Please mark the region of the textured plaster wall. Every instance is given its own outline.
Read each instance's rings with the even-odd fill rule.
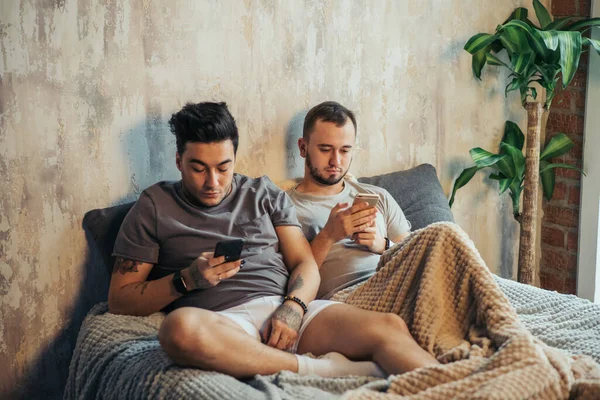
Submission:
[[[358,112],[360,148],[351,170],[360,176],[407,168],[426,162],[435,165],[447,194],[457,173],[471,163],[467,151],[476,145],[495,151],[506,118],[524,124],[524,114],[515,97],[503,98],[506,75],[488,71],[482,84],[471,77],[470,56],[461,49],[472,33],[493,30],[521,1],[467,0],[276,1],[2,0],[0,4],[0,337],[0,388],[5,395],[16,389],[43,397],[59,396],[67,374],[68,363],[81,320],[93,303],[106,299],[107,281],[80,225],[86,210],[123,203],[157,180],[178,178],[174,162],[174,143],[165,125],[169,115],[188,101],[226,100],[238,122],[242,137],[238,158],[238,171],[254,176],[269,174],[275,181],[300,175],[303,167],[295,145],[306,109],[325,99],[336,99]],[[518,225],[511,220],[509,199],[496,196],[497,187],[481,176],[459,193],[454,210],[457,220],[475,241],[491,269],[505,276],[512,276]]]

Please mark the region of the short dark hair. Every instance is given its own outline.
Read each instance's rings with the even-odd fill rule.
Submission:
[[[235,155],[237,151],[239,138],[238,131],[234,118],[229,111],[225,102],[216,103],[212,102],[202,102],[196,104],[192,103],[188,103],[179,111],[173,114],[169,121],[170,130],[176,137],[177,152],[182,155],[188,142],[199,142],[206,143],[219,142],[227,140],[232,140]]]
[[[353,112],[337,102],[331,101],[325,101],[311,108],[305,117],[303,129],[303,139],[308,140],[310,133],[313,131],[317,121],[332,122],[338,127],[344,126],[349,119],[351,120],[356,133],[357,131],[357,123]]]

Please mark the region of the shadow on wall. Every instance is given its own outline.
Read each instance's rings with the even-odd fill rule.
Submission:
[[[87,245],[87,257],[81,269],[83,273],[80,290],[78,294],[73,301],[70,313],[66,319],[67,323],[58,334],[40,353],[36,360],[31,363],[32,366],[16,390],[7,397],[11,398],[34,399],[61,399],[67,379],[70,360],[74,349],[80,327],[85,316],[95,304],[107,300],[108,286],[110,276],[100,256],[100,252],[93,242],[90,232],[86,229],[85,234]]]
[[[300,137],[302,137],[304,120],[308,111],[307,109],[296,114],[290,121],[286,129],[286,151],[287,155],[286,160],[286,179],[293,179],[303,177],[304,173],[304,160],[300,155],[297,142]]]
[[[36,360],[31,362],[31,367],[19,385],[12,393],[2,394],[1,398],[44,399],[61,399],[68,376],[70,362],[75,346],[78,333],[85,317],[92,307],[97,303],[107,301],[107,297],[113,258],[107,260],[102,257],[109,251],[98,246],[91,232],[86,225],[89,221],[87,212],[83,224],[87,245],[86,258],[82,266],[73,268],[71,276],[76,276],[78,272],[82,273],[80,290],[73,300],[71,311],[65,319],[66,324],[58,334],[39,354]],[[109,206],[119,205],[135,200],[143,189],[160,180],[169,180],[180,179],[175,164],[175,139],[168,129],[166,122],[169,118],[149,112],[145,121],[128,130],[122,140],[122,155],[125,165],[129,165],[129,195],[113,202]],[[110,242],[108,236],[105,241]]]
[[[499,197],[500,208],[487,210],[491,213],[497,214],[498,221],[501,225],[501,236],[497,237],[496,241],[500,247],[500,265],[494,266],[497,275],[503,278],[512,279],[514,262],[516,256],[513,249],[513,243],[519,238],[515,235],[515,227],[517,223],[514,219],[512,213],[512,205],[508,193],[504,193]],[[459,202],[468,202],[469,206],[466,209],[477,209],[478,205],[484,202],[485,191],[482,191],[469,199],[464,192],[459,189],[456,194],[455,201],[455,205]],[[465,168],[471,166],[471,164],[466,165],[463,158],[456,157],[449,160],[447,170],[452,171],[458,171],[452,178],[452,186],[459,173]],[[481,179],[486,188],[493,193],[498,193],[498,186],[497,182],[489,178],[490,169],[486,176],[485,171],[480,171],[475,175],[474,180]],[[516,234],[518,236],[518,228]]]

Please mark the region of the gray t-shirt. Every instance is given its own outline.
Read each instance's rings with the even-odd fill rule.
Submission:
[[[153,280],[163,277],[188,266],[203,252],[212,252],[219,241],[240,238],[246,242],[241,257],[246,261],[239,273],[209,289],[197,290],[181,297],[170,305],[167,310],[187,306],[192,306],[217,311],[232,307],[263,296],[285,295],[289,275],[280,252],[275,226],[292,225],[300,227],[294,208],[285,192],[276,187],[267,176],[255,179],[235,174],[231,193],[216,207],[200,207],[189,202],[182,191],[181,182],[160,182],[143,191],[136,203],[127,215],[120,229],[112,255],[154,264],[148,279]]]
[[[410,224],[399,206],[387,190],[371,185],[345,179],[343,190],[338,194],[325,196],[299,193],[294,189],[288,190],[288,194],[296,207],[297,214],[304,233],[308,240],[312,241],[325,225],[329,217],[332,208],[338,203],[346,202],[352,204],[356,193],[374,193],[379,195],[380,199],[377,205],[376,228],[381,236],[393,238],[410,231]],[[374,274],[381,255],[370,252],[365,246],[356,244],[348,237],[337,242],[333,245],[320,268],[321,282],[317,298],[329,298],[338,291],[367,279]]]

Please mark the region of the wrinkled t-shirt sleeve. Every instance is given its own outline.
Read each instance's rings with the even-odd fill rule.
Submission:
[[[267,178],[267,190],[271,200],[271,219],[274,226],[282,226],[289,225],[301,227],[297,217],[296,210],[288,195]]]
[[[155,264],[158,262],[159,248],[156,229],[157,225],[156,208],[151,198],[144,191],[138,200],[126,216],[120,228],[114,247],[113,256]]]
[[[406,218],[402,210],[394,198],[390,195],[388,191],[384,189],[383,195],[386,212],[384,216],[386,221],[388,237],[393,238],[406,233],[410,232],[411,227],[410,223]]]

